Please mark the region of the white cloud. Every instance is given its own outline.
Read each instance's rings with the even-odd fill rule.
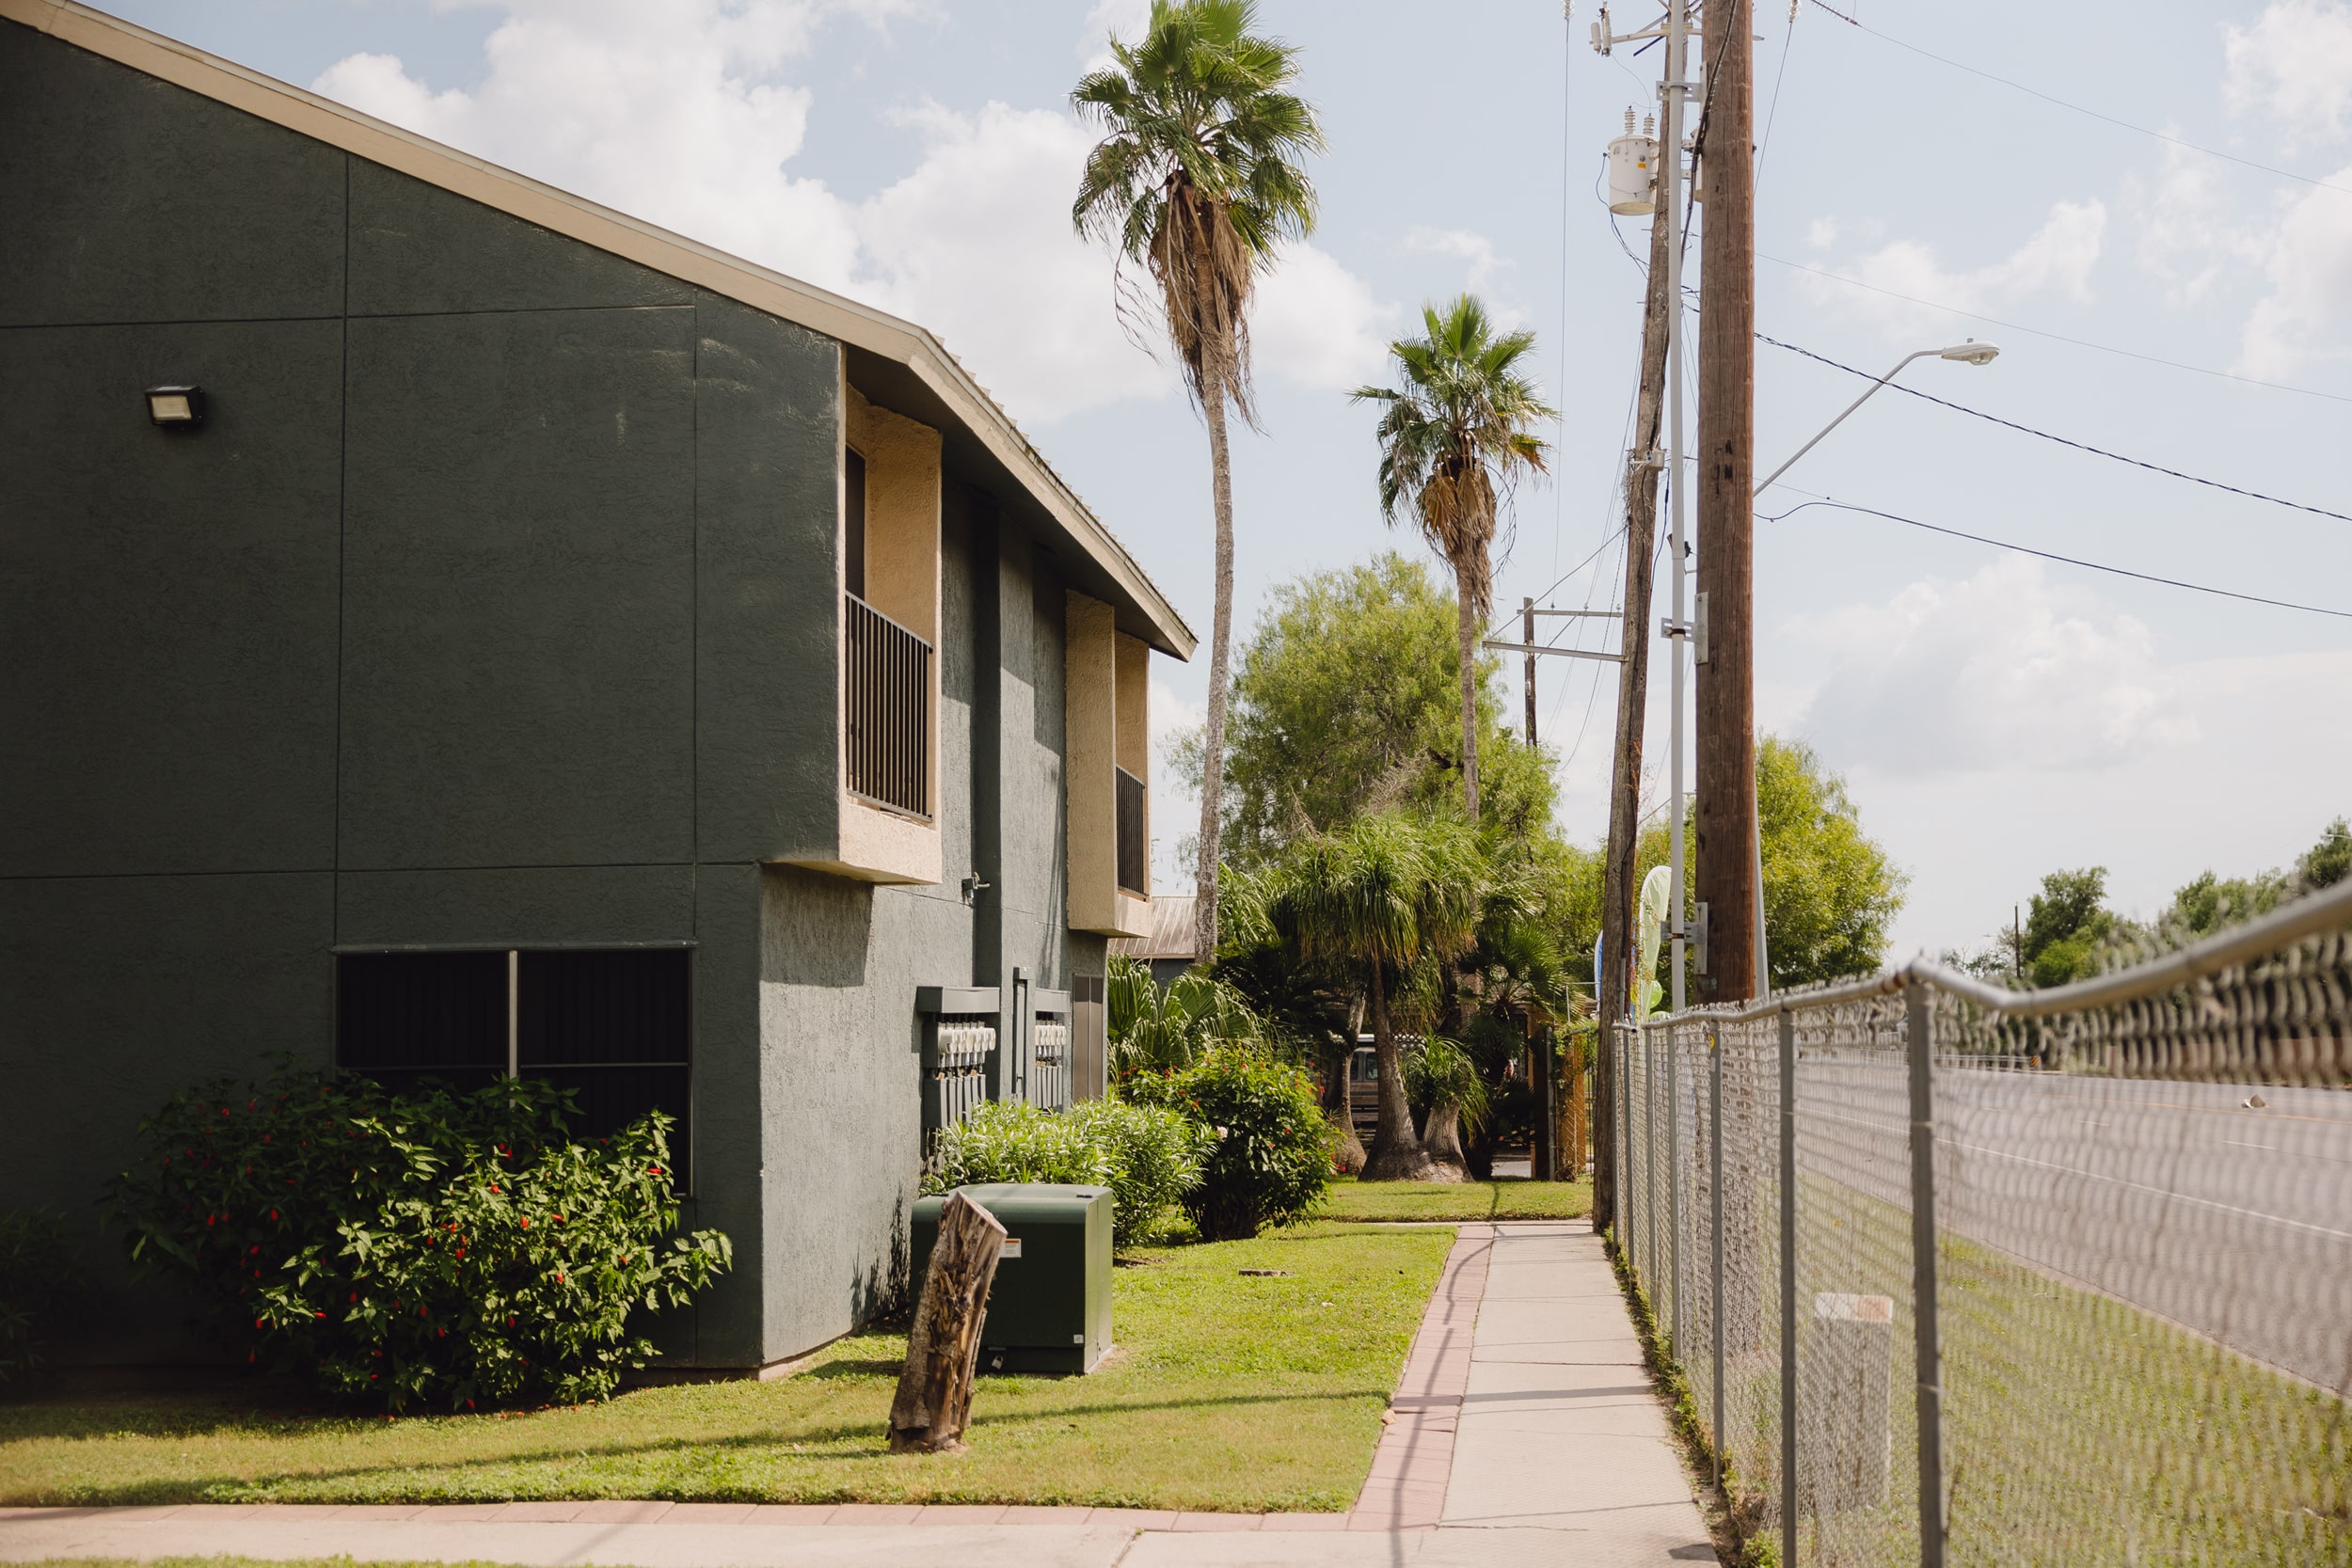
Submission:
[[[1984,310],[2021,296],[2054,292],[2081,302],[2090,298],[2090,276],[2103,249],[2106,221],[2106,204],[2095,198],[2085,202],[2060,201],[2053,205],[2042,226],[2007,258],[1971,270],[1946,267],[1933,245],[1915,240],[1896,240],[1867,254],[1852,266],[1836,271],[1884,293],[1863,293],[1835,289],[1830,279],[1800,274],[1799,282],[1820,302],[1867,312],[1889,329],[1915,327],[1923,319],[1941,316],[1888,295],[1903,294],[1964,310]],[[1815,240],[1827,244],[1840,230],[1836,219],[1820,219],[1814,226]]]
[[[2168,302],[2177,309],[2198,306],[2233,275],[2260,261],[2267,251],[2267,218],[2249,222],[2230,173],[2214,160],[2185,147],[2168,146],[2154,193],[2141,203],[2137,257],[2143,267],[2164,283]]]
[[[1866,756],[1882,771],[1915,774],[1964,773],[2003,768],[2052,771],[2112,766],[2193,741],[2199,732],[2157,657],[2147,626],[2085,593],[2050,584],[2039,561],[2010,554],[1961,582],[1915,582],[1883,606],[1856,606],[1788,628],[1790,637],[1832,651],[1833,666],[1798,727],[1836,755]]]
[[[2210,309],[2226,290],[2257,294],[2242,324],[2235,371],[2261,378],[2290,376],[2313,360],[2352,358],[2352,166],[2322,176],[2330,190],[2296,187],[2257,179],[2180,146],[2167,148],[2153,193],[2139,200],[2137,259],[2164,285],[2167,302],[2176,309]],[[2225,26],[2223,98],[2236,114],[2260,113],[2271,128],[2267,143],[2288,150],[2340,141],[2352,132],[2352,0],[2275,0],[2250,27]],[[2139,196],[2135,182],[2126,182],[2127,201]]]
[[[2285,150],[2343,137],[2352,127],[2352,5],[2344,0],[2274,0],[2250,27],[2224,26],[2224,101],[2233,111],[2264,110],[2276,126]]]
[[[1865,826],[1914,877],[1891,956],[1976,944],[2055,867],[2106,864],[2117,909],[2149,914],[2177,887],[2209,867],[2230,875],[2291,862],[2344,806],[2344,780],[2352,774],[2352,727],[2312,723],[2311,715],[2352,711],[2352,649],[2165,662],[2146,627],[2086,589],[2049,582],[2039,561],[2010,554],[1962,581],[1916,582],[1883,605],[1863,605],[1784,629],[1789,641],[1829,653],[1830,673],[1809,694],[1758,684],[1764,729],[1806,737],[1850,783]]]
[[[1107,43],[1114,37],[1130,45],[1137,40],[1149,26],[1150,0],[1096,0],[1082,24],[1075,51],[1086,71],[1097,70],[1113,63]]]
[[[1035,426],[1120,399],[1165,396],[1176,384],[1166,367],[1128,341],[1116,317],[1110,258],[1072,232],[1067,209],[1090,135],[1066,111],[990,104],[968,115],[924,104],[898,115],[922,140],[915,167],[861,204],[795,171],[816,95],[790,76],[827,21],[849,16],[876,25],[917,10],[925,0],[511,0],[485,47],[486,73],[475,88],[435,91],[388,55],[352,55],[321,75],[317,90],[395,123],[931,327],[1017,419]],[[1301,245],[1265,282],[1253,324],[1265,372],[1320,388],[1347,386],[1376,370],[1390,308],[1327,252]],[[1106,0],[1089,16],[1089,37],[1113,24],[1129,29],[1143,13],[1126,0]]]
[[[1884,770],[1870,752],[1847,743],[1825,756],[1847,772],[1865,824],[1914,875],[1908,904],[1898,923],[1893,957],[1978,943],[2056,867],[2104,864],[2111,868],[2111,901],[2125,913],[2152,915],[2176,888],[2208,868],[2229,875],[2290,863],[2344,807],[2342,781],[2352,773],[2352,726],[2311,724],[2311,714],[2352,710],[2352,650],[2207,659],[2169,667],[2163,673],[2182,714],[2198,726],[2200,740],[2144,758],[2061,775],[2006,758],[1985,771],[1921,776]]]
[[[1377,377],[1385,359],[1390,334],[1400,314],[1396,304],[1376,300],[1370,285],[1325,251],[1307,243],[1285,245],[1274,271],[1260,281],[1250,324],[1253,355],[1261,373],[1270,372],[1316,389],[1343,390]]]
[[[2237,366],[2245,373],[2266,377],[2289,375],[2311,359],[2352,357],[2352,198],[2342,192],[2352,187],[2352,165],[2328,176],[2328,183],[2341,189],[2310,191],[2291,205],[2264,247],[2264,271],[2269,289],[2246,321]]]
[[[1425,225],[1415,225],[1406,235],[1406,249],[1418,253],[1456,257],[1468,262],[1464,286],[1472,293],[1483,292],[1490,283],[1498,267],[1510,263],[1499,261],[1493,243],[1486,236],[1470,230],[1440,230]]]
[[[487,72],[477,89],[432,92],[386,55],[357,55],[332,66],[314,83],[317,90],[421,134],[831,289],[845,289],[854,277],[858,244],[850,212],[821,182],[793,177],[785,166],[803,148],[812,96],[806,88],[774,79],[779,67],[805,53],[818,22],[839,7],[821,0],[758,0],[734,7],[708,0],[514,0],[485,44]],[[894,9],[889,0],[865,0],[868,15]]]
[[[1116,318],[1111,260],[1102,248],[1077,242],[1071,230],[1068,197],[1091,139],[1065,114],[990,103],[975,116],[929,108],[902,117],[924,133],[925,149],[917,168],[849,214],[866,264],[855,293],[934,329],[1002,404],[1025,420],[1046,423],[1082,408],[1120,398],[1160,396],[1176,384],[1168,370],[1127,340]]]

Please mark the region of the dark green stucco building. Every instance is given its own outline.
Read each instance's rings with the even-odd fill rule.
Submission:
[[[592,1123],[663,1105],[684,1122],[693,1222],[733,1236],[737,1271],[664,1334],[670,1365],[749,1370],[799,1354],[852,1327],[900,1278],[943,1010],[997,1036],[983,1069],[993,1092],[1053,1099],[1099,1091],[1104,939],[1143,929],[1148,653],[1188,657],[1193,636],[1139,569],[934,339],[914,326],[567,196],[76,5],[0,0],[0,1013],[7,1205],[85,1214],[97,1259],[96,1198],[147,1110],[189,1083],[265,1071],[274,1053],[400,1079],[537,1072],[577,1088]],[[72,1355],[115,1363],[200,1355],[171,1299],[114,1275]]]

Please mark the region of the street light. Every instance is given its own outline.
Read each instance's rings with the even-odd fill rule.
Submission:
[[[1998,345],[1971,339],[1962,343],[1942,348],[1917,351],[1908,356],[1877,381],[1834,420],[1756,487],[1755,494],[1759,495],[1832,431],[1914,360],[1931,356],[1978,366],[1988,364],[1999,355]]]
[[[1754,494],[1758,496],[1807,452],[1914,360],[1930,356],[1978,366],[1988,364],[1999,356],[1998,345],[1971,339],[1958,344],[1917,351],[1905,356],[1756,487]],[[1755,844],[1755,924],[1756,985],[1759,998],[1770,995],[1769,953],[1764,911],[1760,818],[1754,800],[1755,778],[1751,768],[1751,813],[1758,824]],[[1701,594],[1700,625],[1705,626],[1705,594]]]

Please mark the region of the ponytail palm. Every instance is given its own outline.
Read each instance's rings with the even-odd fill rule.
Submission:
[[[1390,812],[1359,816],[1339,831],[1304,839],[1279,867],[1266,914],[1276,932],[1304,958],[1345,965],[1362,977],[1378,1066],[1378,1125],[1362,1175],[1365,1180],[1419,1180],[1438,1174],[1414,1131],[1388,998],[1406,971],[1426,958],[1448,959],[1469,947],[1477,926],[1484,864],[1473,837],[1458,825]]]
[[[1148,29],[1135,45],[1111,40],[1112,64],[1084,76],[1071,96],[1080,114],[1106,132],[1085,164],[1072,215],[1081,234],[1113,244],[1122,263],[1121,315],[1127,309],[1125,264],[1141,266],[1158,290],[1163,325],[1191,398],[1209,427],[1216,539],[1215,589],[1197,872],[1196,950],[1216,952],[1217,880],[1233,570],[1233,532],[1226,404],[1254,425],[1248,317],[1255,279],[1272,266],[1279,245],[1313,228],[1316,197],[1298,162],[1324,146],[1314,110],[1290,89],[1297,72],[1295,48],[1251,33],[1256,8],[1247,0],[1154,0]]]
[[[1390,346],[1402,386],[1358,388],[1352,398],[1386,405],[1376,432],[1382,453],[1377,478],[1383,515],[1393,525],[1409,514],[1428,544],[1449,562],[1456,584],[1465,804],[1471,822],[1478,819],[1476,659],[1479,632],[1491,608],[1493,544],[1501,504],[1522,476],[1545,471],[1548,447],[1533,431],[1557,418],[1521,367],[1534,349],[1533,331],[1497,333],[1483,303],[1466,293],[1442,310],[1424,306],[1425,337],[1398,340]]]

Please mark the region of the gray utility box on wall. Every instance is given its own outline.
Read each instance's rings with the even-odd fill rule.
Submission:
[[[1107,1187],[1038,1183],[977,1184],[958,1189],[998,1220],[1009,1235],[993,1282],[981,1335],[980,1371],[1088,1373],[1112,1346],[1112,1195]],[[914,1209],[912,1244],[913,1289],[919,1294],[938,1231],[939,1213],[946,1196],[921,1198]]]

